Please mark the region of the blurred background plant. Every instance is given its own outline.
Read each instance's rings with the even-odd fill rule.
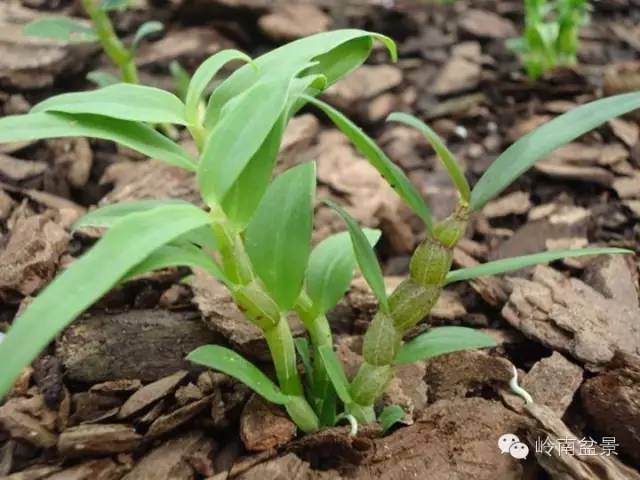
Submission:
[[[508,41],[508,46],[518,53],[529,77],[535,80],[545,73],[560,65],[569,65],[577,63],[577,56],[580,28],[589,22],[590,6],[588,0],[525,0],[525,27],[523,37]]]

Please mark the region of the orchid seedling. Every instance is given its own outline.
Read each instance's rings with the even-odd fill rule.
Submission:
[[[509,41],[508,46],[518,53],[526,69],[528,76],[534,80],[559,65],[570,65],[576,63],[579,44],[579,33],[582,26],[586,25],[589,21],[590,6],[588,0],[524,0],[525,14],[525,27],[523,36]]]
[[[90,73],[88,78],[102,87],[121,82],[139,84],[139,76],[135,61],[135,53],[140,44],[146,37],[162,31],[164,27],[162,23],[157,21],[148,21],[139,26],[128,48],[119,38],[109,17],[109,12],[127,8],[132,0],[80,0],[86,15],[91,19],[92,27],[72,19],[63,17],[46,18],[33,21],[26,25],[24,29],[25,35],[49,38],[62,41],[77,43],[98,41],[107,55],[119,70],[120,79],[106,72],[96,71]]]
[[[0,396],[4,397],[20,374],[66,326],[115,286],[144,273],[173,266],[200,268],[226,287],[246,318],[263,332],[275,368],[275,381],[239,354],[219,345],[205,345],[188,354],[189,360],[236,377],[268,401],[283,406],[302,432],[312,432],[345,418],[362,423],[376,421],[374,405],[393,375],[395,366],[462,349],[494,346],[492,338],[471,328],[440,326],[405,343],[403,334],[427,316],[446,283],[514,270],[532,264],[577,255],[628,252],[610,248],[548,252],[450,272],[452,249],[464,234],[468,216],[502,191],[538,159],[611,118],[640,108],[640,94],[619,95],[579,107],[524,137],[501,155],[471,191],[452,154],[430,129],[411,117],[396,114],[393,119],[418,126],[438,152],[460,192],[460,204],[451,217],[434,223],[427,205],[403,172],[348,118],[316,97],[329,86],[362,64],[369,56],[375,40],[382,42],[395,60],[395,45],[387,37],[360,30],[338,30],[308,37],[286,45],[253,60],[236,50],[225,50],[209,58],[194,72],[183,100],[160,89],[122,83],[93,91],[60,95],[36,105],[29,114],[0,118],[0,142],[32,141],[46,138],[84,136],[114,141],[148,156],[194,172],[206,210],[181,200],[149,200],[111,205],[95,210],[78,221],[74,228],[90,226],[107,228],[102,238],[54,279],[14,321],[0,347]],[[412,256],[409,277],[388,297],[373,247],[380,232],[361,229],[345,210],[331,203],[348,227],[311,248],[316,167],[312,161],[291,168],[271,180],[287,123],[304,104],[318,107],[332,119],[423,221],[428,234]],[[364,338],[363,364],[354,380],[348,379],[334,351],[331,329],[326,316],[348,289],[356,264],[381,304]],[[199,151],[196,157],[149,126],[160,122],[183,126],[190,132]],[[245,63],[207,96],[203,93],[222,67],[233,60]],[[295,311],[308,332],[308,339],[294,339],[286,315]],[[398,408],[388,408],[379,419],[387,428],[400,417]]]
[[[362,273],[379,303],[379,309],[365,334],[362,349],[363,361],[356,375],[350,383],[341,371],[333,350],[324,346],[319,348],[336,391],[344,405],[345,413],[352,415],[361,423],[370,423],[376,419],[374,405],[381,397],[392,378],[396,367],[446,353],[471,348],[489,347],[493,344],[491,339],[475,330],[461,327],[441,327],[431,329],[407,342],[403,340],[407,333],[429,314],[446,285],[483,276],[494,275],[564,258],[587,255],[634,253],[620,248],[589,248],[551,251],[500,260],[452,271],[453,250],[465,233],[470,215],[502,192],[537,161],[544,158],[557,148],[586,133],[612,118],[640,108],[640,93],[630,93],[599,100],[583,105],[550,121],[516,141],[495,160],[472,189],[469,185],[454,155],[432,129],[415,117],[402,113],[392,114],[388,119],[418,129],[430,144],[447,171],[459,194],[459,202],[453,213],[444,220],[434,222],[427,204],[405,175],[364,132],[342,113],[318,98],[305,97],[308,102],[322,111],[352,142],[423,222],[426,230],[426,237],[415,250],[410,260],[409,275],[390,295],[386,292],[380,266],[373,251],[355,221],[341,207],[333,206],[344,220],[351,235],[355,256]]]

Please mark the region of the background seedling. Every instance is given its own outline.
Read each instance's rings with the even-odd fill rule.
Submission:
[[[525,24],[524,35],[520,38],[512,40],[509,44],[520,56],[530,78],[535,79],[559,65],[568,65],[576,63],[579,44],[579,36],[580,28],[588,23],[590,6],[588,0],[525,0]]]
[[[82,0],[81,3],[85,12],[92,22],[92,27],[68,18],[53,18],[37,20],[26,25],[24,31],[26,35],[45,37],[68,42],[90,42],[98,40],[107,55],[119,70],[121,82],[139,84],[139,78],[135,60],[135,52],[142,40],[146,37],[164,30],[162,23],[155,21],[146,22],[139,27],[134,36],[128,48],[118,37],[109,16],[109,11],[126,8],[129,4],[129,0]],[[89,78],[100,86],[107,86],[120,80],[106,72],[95,73]]]
[[[579,107],[530,133],[505,151],[471,190],[452,153],[426,125],[401,113],[391,119],[419,127],[442,159],[461,195],[457,210],[444,221],[433,221],[429,208],[407,177],[360,128],[338,111],[315,97],[324,89],[366,61],[375,40],[383,41],[395,59],[395,45],[386,37],[359,30],[342,30],[315,35],[284,46],[253,60],[232,49],[217,54],[202,64],[189,81],[182,98],[154,88],[122,83],[94,91],[61,95],[37,104],[29,114],[0,118],[0,143],[70,136],[86,136],[116,141],[146,155],[194,172],[208,211],[182,201],[146,201],[109,206],[90,213],[75,226],[104,226],[107,231],[91,250],[68,267],[17,317],[0,347],[0,395],[5,396],[20,373],[62,329],[118,283],[155,269],[184,265],[202,269],[226,286],[248,320],[263,331],[274,363],[277,384],[236,353],[219,346],[202,346],[187,358],[236,377],[271,402],[282,405],[302,431],[309,432],[351,416],[361,422],[376,421],[373,406],[393,376],[396,365],[458,350],[494,346],[492,338],[466,327],[433,328],[405,344],[403,334],[427,315],[447,283],[511,270],[564,256],[628,252],[610,248],[548,252],[451,272],[452,250],[463,235],[469,214],[493,198],[533,164],[553,150],[610,119],[640,107],[640,93],[604,99]],[[321,109],[354,143],[426,225],[426,238],[413,253],[409,278],[388,296],[373,248],[379,232],[362,230],[346,211],[332,204],[348,229],[310,248],[315,190],[315,164],[305,162],[271,180],[286,124],[307,103]],[[335,352],[326,315],[348,288],[356,263],[381,304],[364,338],[363,363],[355,379],[349,381]],[[149,126],[161,122],[187,127],[200,151],[196,158]],[[246,63],[205,97],[207,87],[225,63],[240,60]],[[297,313],[309,333],[309,339],[294,342],[286,317],[291,310]],[[387,428],[399,417],[398,409],[391,409],[380,418]],[[304,366],[304,380],[298,372],[298,356]]]

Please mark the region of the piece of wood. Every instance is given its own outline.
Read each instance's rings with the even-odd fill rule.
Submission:
[[[190,312],[171,312],[159,310],[135,310],[115,315],[99,314],[74,322],[61,336],[56,345],[56,354],[66,369],[67,379],[89,383],[94,383],[120,379],[139,379],[145,382],[153,381],[191,366],[185,360],[185,356],[196,347],[206,344],[219,342],[220,337],[207,328],[198,315]]]

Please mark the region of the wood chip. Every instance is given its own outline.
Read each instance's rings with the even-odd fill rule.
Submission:
[[[278,41],[289,41],[326,31],[330,27],[332,20],[328,15],[314,5],[296,4],[289,5],[283,4],[275,7],[271,13],[261,17],[258,23],[263,32],[272,39]]]
[[[637,143],[640,136],[640,128],[637,123],[618,118],[615,118],[608,121],[608,123],[615,135],[629,147],[633,147]]]
[[[530,338],[534,338],[544,345],[572,356],[580,361],[594,365],[607,364],[618,350],[633,355],[640,355],[640,327],[637,321],[640,312],[637,305],[628,305],[606,298],[600,293],[580,280],[573,278],[567,278],[560,273],[546,266],[539,265],[535,267],[532,279],[510,278],[513,290],[502,312],[503,317],[514,327]]]
[[[482,210],[482,213],[488,218],[498,218],[510,215],[519,215],[527,213],[531,207],[531,201],[527,192],[516,191],[499,198],[499,199],[488,202]]]
[[[93,455],[104,455],[123,452],[128,452],[134,450],[140,444],[142,437],[130,426],[122,424],[100,424],[93,425],[87,424],[68,429],[59,436],[58,443],[58,450],[64,455],[76,456]]]
[[[209,406],[212,397],[207,397],[200,400],[193,402],[175,410],[168,414],[158,417],[151,425],[145,436],[145,439],[154,439],[174,430],[183,425],[202,412]]]
[[[180,371],[174,374],[147,385],[135,392],[125,403],[121,408],[117,418],[124,419],[129,418],[164,397],[173,393],[182,382],[188,375],[188,371]]]
[[[254,394],[244,408],[240,420],[240,435],[244,445],[248,450],[257,452],[266,451],[280,447],[284,445],[295,437],[297,429],[296,425],[291,421],[285,412],[275,405],[268,403],[260,397]]]

